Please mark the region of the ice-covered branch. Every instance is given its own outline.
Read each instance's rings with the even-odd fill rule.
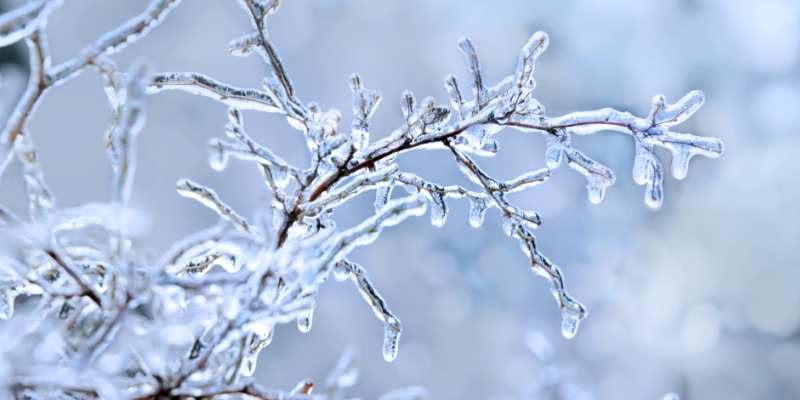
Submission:
[[[51,74],[54,84],[61,84],[89,65],[98,57],[118,53],[128,46],[144,37],[155,27],[162,23],[171,10],[180,4],[181,0],[153,0],[143,12],[104,34],[94,42],[86,46],[74,57],[54,67]]]
[[[179,194],[196,200],[205,206],[215,211],[224,219],[228,220],[238,229],[242,232],[251,235],[255,238],[263,238],[262,234],[258,228],[252,225],[243,217],[238,214],[226,204],[222,202],[213,190],[198,184],[188,179],[183,179],[177,183],[177,189]]]
[[[352,353],[346,353],[329,378],[327,394],[312,394],[313,382],[304,379],[290,392],[266,390],[252,381],[260,351],[272,342],[276,325],[296,321],[301,332],[310,330],[319,285],[331,276],[351,280],[385,328],[383,357],[391,362],[396,356],[402,326],[368,277],[366,269],[348,258],[353,249],[374,242],[385,228],[429,210],[433,226],[445,224],[451,199],[465,198],[470,204],[469,223],[480,228],[487,210],[498,208],[506,234],[519,240],[534,272],[545,277],[561,310],[563,336],[573,337],[587,310],[566,292],[562,271],[538,250],[532,230],[541,223],[540,215],[511,202],[508,195],[544,183],[563,161],[586,177],[590,201],[599,202],[616,177],[611,170],[572,145],[570,137],[609,130],[630,134],[635,142],[634,181],[646,186],[646,206],[656,210],[663,199],[663,166],[653,150],[658,146],[672,151],[672,174],[680,180],[687,175],[689,158],[698,154],[713,158],[723,153],[721,140],[670,131],[695,113],[706,99],[701,91],[692,91],[672,105],[662,96],[654,96],[649,114],[643,117],[608,108],[550,117],[533,94],[535,63],[550,43],[546,33],[536,31],[520,51],[515,72],[493,85],[485,80],[475,44],[465,37],[458,44],[467,64],[469,91],[463,92],[454,74],[444,78],[450,107],[428,96],[419,101],[411,91],[401,93],[402,119],[396,129],[381,135],[371,122],[383,95],[365,87],[359,75],[351,75],[352,123],[343,127],[341,112],[301,101],[268,31],[267,20],[278,10],[279,0],[237,0],[249,19],[251,32],[230,42],[229,51],[237,57],[258,53],[268,69],[259,89],[239,88],[195,72],[148,73],[143,64],[135,64],[126,75],[119,72],[111,56],[146,36],[181,1],[151,0],[145,11],[112,29],[62,63],[52,67],[45,29],[48,16],[61,4],[60,0],[35,0],[0,17],[0,47],[25,40],[29,48],[30,79],[0,135],[0,174],[15,154],[25,185],[31,222],[24,221],[0,206],[0,318],[8,319],[21,334],[0,346],[5,357],[16,358],[36,354],[34,366],[0,363],[9,378],[0,380],[0,396],[38,397],[54,395],[69,398],[339,399],[357,377]],[[184,178],[177,183],[178,192],[216,211],[221,222],[175,243],[157,261],[135,248],[126,215],[136,166],[136,140],[143,127],[146,95],[174,89],[219,101],[227,106],[226,139],[211,140],[210,165],[221,171],[231,156],[255,162],[273,195],[251,221],[236,212],[211,189]],[[49,91],[76,76],[88,66],[100,74],[112,115],[104,141],[112,164],[110,203],[59,210],[44,177],[28,127],[37,107]],[[506,128],[546,137],[545,168],[529,169],[509,180],[496,179],[479,165],[479,159],[500,153],[498,134]],[[240,109],[279,114],[304,135],[309,164],[295,166],[247,134]],[[410,172],[397,156],[424,148],[448,152],[469,184],[438,184]],[[375,190],[375,205],[350,229],[337,228],[334,211],[357,196]],[[426,394],[418,387],[389,392],[380,399],[418,399]],[[22,295],[36,297],[35,306],[25,307],[26,317],[14,316],[14,299]],[[398,185],[409,194],[392,193]]]
[[[37,30],[44,26],[46,19],[52,11],[60,5],[63,0],[39,0],[37,1],[29,1],[23,6],[4,14],[0,15],[0,47],[4,47],[17,42],[31,35]]]
[[[176,73],[158,73],[151,76],[151,81],[148,86],[147,93],[152,94],[167,90],[180,90],[193,94],[211,98],[222,102],[232,107],[268,112],[279,112],[280,110],[270,96],[265,92],[253,89],[243,89],[222,83],[210,77],[197,73],[192,72]]]

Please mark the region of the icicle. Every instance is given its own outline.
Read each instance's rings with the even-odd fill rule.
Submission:
[[[615,181],[615,177],[612,171],[606,167],[589,158],[582,153],[572,147],[569,147],[564,150],[568,158],[568,165],[572,168],[582,173],[587,179],[587,188],[590,200],[595,204],[600,202],[603,198],[606,187],[610,185]]]
[[[565,338],[569,339],[573,338],[577,331],[582,317],[580,312],[568,307],[562,308],[562,325],[561,330],[562,334]]]
[[[659,209],[662,203],[663,197],[663,182],[662,184],[663,176],[661,166],[657,159],[654,157],[649,160],[647,168],[647,176],[645,198],[645,203],[648,208],[655,211]]]
[[[385,326],[385,331],[383,347],[383,356],[387,361],[391,361],[396,357],[399,338],[402,327],[400,322],[389,309],[384,300],[377,291],[369,279],[364,268],[357,264],[346,260],[341,260],[338,265],[350,271],[350,277],[357,286],[363,298],[372,308],[376,316],[384,322]]]
[[[641,186],[647,182],[648,171],[649,165],[654,156],[652,153],[652,147],[642,144],[640,141],[636,140],[635,146],[635,155],[633,167],[633,181]]]
[[[0,319],[7,320],[13,316],[14,310],[14,305],[15,299],[18,293],[14,287],[8,287],[0,289]]]
[[[243,350],[244,354],[242,358],[241,371],[242,375],[249,377],[253,375],[257,364],[258,356],[263,348],[271,343],[273,332],[273,325],[268,322],[258,322],[256,323],[251,323],[246,326],[245,331],[251,331],[247,338],[248,347]]]
[[[246,377],[250,377],[254,374],[257,364],[258,357],[258,353],[249,353],[242,356],[241,370],[241,374]]]
[[[222,171],[226,167],[228,160],[229,156],[229,152],[225,148],[222,141],[214,137],[209,143],[209,163],[212,169],[218,171]]]
[[[713,159],[722,154],[723,150],[723,146],[722,142],[714,138],[705,138],[683,133],[665,132],[662,138],[660,138],[662,146],[670,150],[672,154],[672,170],[673,176],[677,179],[683,179],[687,175],[689,160],[695,155],[700,154]]]
[[[312,325],[313,311],[313,302],[309,307],[298,312],[297,321],[298,328],[301,332],[306,333],[310,331]]]
[[[369,126],[373,115],[382,98],[380,93],[376,91],[363,88],[360,78],[357,74],[351,75],[351,88],[354,94],[353,103],[353,107],[354,119],[352,125],[352,144],[358,150],[365,148],[369,142]]]
[[[412,125],[412,119],[416,109],[416,102],[414,94],[409,90],[407,90],[402,92],[401,108],[405,119],[409,126]]]
[[[445,194],[440,192],[431,190],[429,193],[431,201],[431,221],[432,225],[438,227],[442,226],[445,222],[448,210],[445,200]]]
[[[476,199],[471,197],[470,202],[470,208],[469,221],[471,226],[477,228],[481,226],[484,219],[485,212],[487,208],[486,200],[482,198]]]
[[[401,332],[393,327],[387,324],[385,328],[383,347],[383,351],[382,351],[384,359],[389,362],[393,361],[396,357],[398,352],[398,348],[399,340]]]
[[[671,163],[673,176],[677,179],[683,179],[687,176],[689,160],[691,156],[691,153],[688,147],[684,146],[676,146],[674,153],[673,151],[672,165]]]
[[[563,153],[566,146],[569,146],[569,136],[566,134],[562,134],[558,135],[547,135],[546,144],[547,144],[545,158],[546,166],[551,169],[557,168],[561,163]]]

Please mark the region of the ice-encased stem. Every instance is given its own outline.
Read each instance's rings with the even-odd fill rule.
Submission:
[[[397,318],[389,309],[387,305],[367,276],[365,269],[357,264],[347,260],[343,260],[336,264],[338,267],[347,269],[350,273],[350,278],[357,286],[362,296],[370,305],[376,316],[384,322],[385,326],[385,330],[383,348],[383,355],[386,361],[393,361],[397,355],[398,343],[402,328],[400,321]]]

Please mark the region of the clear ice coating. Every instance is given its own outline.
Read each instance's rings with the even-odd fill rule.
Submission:
[[[304,309],[298,312],[297,318],[297,322],[298,328],[301,332],[306,333],[310,331],[312,325],[313,311],[313,304],[312,306]]]
[[[226,398],[242,390],[261,390],[254,384],[243,385],[242,377],[254,376],[259,352],[272,341],[275,324],[296,322],[301,332],[310,330],[318,285],[330,277],[352,281],[385,329],[382,353],[387,362],[396,358],[402,326],[361,266],[347,259],[354,248],[374,242],[385,228],[424,213],[430,203],[432,225],[444,225],[450,199],[469,201],[469,224],[481,227],[487,208],[498,207],[506,234],[518,239],[534,273],[544,277],[562,312],[562,334],[573,338],[587,310],[567,293],[561,270],[537,249],[532,230],[542,222],[538,214],[515,206],[506,195],[542,184],[563,161],[585,176],[590,200],[598,203],[615,178],[612,171],[571,145],[570,136],[613,130],[630,134],[637,145],[633,173],[635,182],[645,186],[645,205],[656,210],[663,200],[663,163],[653,151],[660,146],[672,152],[671,172],[678,180],[686,176],[692,156],[718,157],[724,149],[720,140],[669,131],[695,113],[705,101],[702,92],[692,91],[672,105],[661,95],[653,97],[650,113],[641,118],[609,108],[550,117],[535,97],[535,61],[548,46],[547,34],[536,32],[520,51],[515,73],[492,86],[485,83],[475,45],[465,37],[458,43],[467,63],[469,93],[462,91],[454,75],[444,78],[450,108],[427,96],[420,101],[408,90],[400,101],[404,120],[385,138],[371,143],[371,121],[382,95],[364,87],[358,74],[351,77],[353,124],[344,128],[339,110],[322,110],[317,102],[301,102],[267,30],[267,16],[278,10],[278,0],[239,0],[254,30],[230,43],[229,51],[236,56],[259,55],[267,66],[261,89],[239,88],[195,72],[161,72],[150,75],[140,66],[121,73],[110,56],[150,33],[180,0],[152,0],[144,11],[105,34],[59,65],[51,66],[45,26],[48,17],[62,1],[34,0],[0,16],[0,47],[25,39],[31,53],[31,81],[0,135],[0,173],[15,155],[26,186],[30,215],[27,222],[0,209],[0,268],[14,269],[0,278],[0,317],[27,333],[2,349],[27,358],[32,353],[47,371],[40,376],[45,388],[26,388],[17,394],[28,398],[153,397],[166,393],[186,397],[204,397],[213,389]],[[271,195],[271,208],[256,216],[254,225],[222,201],[215,191],[187,179],[178,181],[177,191],[217,212],[221,222],[176,243],[156,261],[134,247],[127,233],[132,224],[122,222],[136,166],[135,139],[144,120],[146,97],[170,90],[208,98],[229,106],[223,138],[210,141],[209,163],[214,170],[224,170],[231,156],[256,164]],[[105,139],[112,166],[112,206],[59,209],[45,181],[29,129],[40,98],[88,67],[98,71],[113,115]],[[501,150],[495,135],[505,128],[546,136],[545,168],[529,170],[507,181],[492,178],[471,157],[490,157]],[[297,168],[246,134],[241,110],[281,114],[292,128],[299,130],[308,148],[309,163]],[[434,148],[454,157],[469,186],[439,185],[403,171],[399,153]],[[338,229],[332,215],[339,206],[369,190],[375,190],[374,213],[348,229]],[[90,369],[118,364],[120,368],[96,371],[98,379],[79,383],[86,393],[58,389],[72,377],[70,364]],[[350,387],[358,376],[352,354],[345,354],[329,380],[333,386]],[[313,384],[307,379],[293,393],[274,392],[256,393],[249,397],[290,398],[309,395]],[[420,399],[425,393],[418,387],[387,392],[380,400]],[[16,296],[38,295],[36,307],[22,307],[13,315]],[[529,337],[528,344],[542,359],[547,357],[547,344]],[[0,365],[4,375],[26,374],[18,365]],[[147,304],[152,316],[126,312]],[[394,185],[401,185],[411,194],[391,196]]]
[[[376,190],[376,198],[374,204],[376,212],[379,212],[388,202],[390,198],[393,187],[393,184],[389,183],[389,184],[381,186]]]
[[[23,6],[11,11],[0,15],[0,47],[4,47],[15,43],[33,34],[39,27],[43,25],[51,12],[61,4],[63,0],[38,0],[28,2]]]
[[[474,198],[470,200],[470,210],[469,219],[470,225],[476,228],[480,227],[482,225],[487,207],[486,201],[481,198]]]
[[[562,321],[561,330],[562,334],[565,338],[570,339],[574,337],[577,332],[579,324],[583,317],[580,312],[569,307],[564,307],[562,310]]]
[[[384,334],[383,349],[382,353],[385,360],[391,362],[396,358],[398,352],[399,340],[401,332],[389,325],[385,326]]]

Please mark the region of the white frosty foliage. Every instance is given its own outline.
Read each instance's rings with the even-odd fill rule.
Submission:
[[[349,127],[341,126],[341,112],[301,101],[268,34],[268,17],[278,11],[278,0],[238,0],[254,31],[230,42],[229,51],[236,56],[260,55],[268,69],[259,89],[237,88],[196,72],[149,72],[143,63],[123,74],[109,57],[162,23],[178,0],[153,0],[144,12],[108,32],[59,65],[52,66],[45,31],[47,18],[62,2],[38,0],[0,16],[0,47],[24,40],[30,51],[31,80],[0,134],[0,172],[16,156],[25,184],[30,214],[25,221],[0,207],[0,318],[7,320],[0,335],[3,358],[20,361],[3,367],[2,397],[80,399],[112,398],[339,399],[358,377],[353,350],[348,350],[328,378],[326,394],[312,394],[313,382],[307,379],[288,392],[263,389],[252,380],[260,351],[272,342],[276,324],[295,322],[303,333],[311,329],[318,286],[332,274],[338,280],[351,280],[384,326],[383,357],[389,362],[397,356],[402,326],[361,265],[347,258],[354,248],[373,243],[384,229],[429,210],[433,226],[445,224],[450,200],[462,198],[469,202],[469,223],[480,228],[487,211],[495,207],[502,216],[504,233],[518,240],[535,273],[544,277],[562,312],[562,334],[573,337],[587,310],[567,292],[561,270],[538,250],[532,230],[542,223],[540,215],[511,203],[506,195],[544,183],[563,161],[586,177],[589,199],[596,204],[616,178],[612,171],[571,145],[570,136],[613,130],[629,133],[635,140],[634,181],[646,186],[645,205],[657,210],[663,199],[663,168],[653,149],[659,145],[672,151],[672,174],[679,179],[685,178],[691,156],[717,157],[723,152],[721,141],[669,130],[691,116],[704,103],[703,93],[694,90],[672,105],[659,95],[644,118],[610,108],[551,117],[533,96],[535,61],[549,45],[547,34],[537,31],[520,52],[516,71],[492,87],[484,82],[476,46],[466,37],[458,42],[468,67],[470,95],[465,97],[454,75],[445,78],[450,108],[429,96],[420,101],[409,91],[402,93],[402,124],[382,139],[373,142],[371,120],[383,95],[364,86],[358,74],[351,77],[353,119]],[[225,138],[210,141],[210,166],[223,170],[231,156],[247,160],[257,165],[271,194],[272,220],[260,214],[251,222],[227,205],[214,190],[184,178],[177,183],[177,192],[217,212],[220,222],[175,244],[155,262],[133,247],[131,238],[142,231],[128,206],[136,167],[136,140],[144,126],[146,97],[169,89],[218,100],[228,107]],[[104,140],[111,166],[110,203],[59,210],[46,181],[27,125],[42,98],[52,89],[68,81],[90,66],[101,76],[112,117]],[[495,179],[484,171],[475,159],[496,155],[501,147],[493,136],[505,128],[546,135],[545,168],[527,171],[510,180]],[[292,165],[247,135],[241,109],[281,114],[304,137],[310,157],[309,166]],[[470,185],[441,185],[405,171],[396,160],[398,154],[419,149],[439,149],[449,153]],[[370,189],[375,191],[375,213],[349,229],[338,229],[332,215],[339,206]],[[391,391],[380,399],[419,399],[428,396],[422,388],[413,387]],[[15,315],[15,298],[28,295],[33,310]],[[396,196],[393,187],[402,186],[409,194]]]

